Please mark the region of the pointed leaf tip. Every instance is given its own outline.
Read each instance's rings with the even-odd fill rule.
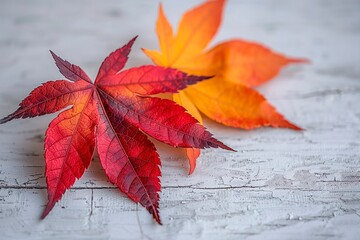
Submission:
[[[105,82],[104,77],[108,77],[113,76],[119,73],[124,67],[127,62],[128,58],[128,56],[134,43],[138,36],[133,37],[128,43],[117,49],[108,55],[102,63],[101,65],[95,81],[95,84],[101,84]]]
[[[307,64],[311,64],[311,60],[310,60],[306,58],[287,58],[287,61],[289,64],[294,63]]]
[[[188,159],[189,165],[190,166],[189,169],[188,175],[191,175],[194,171],[196,167],[196,163],[198,158],[200,155],[200,149],[192,148],[188,148],[190,149],[186,149],[186,154]]]
[[[138,35],[134,36],[125,46],[127,46],[131,48],[138,37]]]
[[[132,47],[134,43],[138,37],[138,35],[135,36],[126,44],[122,47],[119,49],[123,49],[125,48],[129,49],[129,53],[130,52]]]
[[[45,219],[49,213],[53,208],[54,207],[56,202],[50,201],[49,201],[44,210],[40,218],[41,219]]]
[[[304,129],[290,122],[285,120],[281,127],[283,127],[297,131],[304,131]]]
[[[1,119],[0,120],[0,124],[3,124],[11,120],[11,115],[5,117]]]
[[[155,207],[157,208],[152,208],[150,211],[148,208],[148,210],[151,214],[153,218],[159,225],[163,225],[160,217],[158,206]]]
[[[218,140],[217,146],[225,150],[234,151],[232,152],[237,152],[237,151],[230,147],[219,141]]]
[[[72,64],[69,62],[61,58],[57,55],[51,50],[49,50],[52,56],[55,61],[55,63],[59,70],[62,75],[68,79],[75,82],[81,80],[87,81],[87,82],[91,83],[91,79],[88,76],[79,66]]]

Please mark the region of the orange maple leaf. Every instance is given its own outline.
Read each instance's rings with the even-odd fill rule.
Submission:
[[[198,121],[202,123],[202,118],[199,111],[211,119],[228,126],[246,129],[252,129],[265,126],[288,128],[296,130],[302,129],[287,120],[280,114],[276,110],[261,94],[251,87],[259,86],[276,76],[282,67],[291,63],[303,63],[308,61],[301,59],[289,58],[274,52],[259,44],[238,39],[223,42],[209,50],[205,50],[217,31],[222,19],[222,14],[225,0],[211,0],[190,10],[183,15],[179,24],[177,34],[175,34],[163,11],[162,5],[159,6],[159,13],[156,26],[156,31],[159,39],[160,51],[143,49],[156,65],[176,68],[187,73],[214,77],[209,80],[201,82],[173,95],[173,100],[188,110]],[[193,173],[200,150],[196,149],[187,149],[187,155],[190,165],[189,174]]]

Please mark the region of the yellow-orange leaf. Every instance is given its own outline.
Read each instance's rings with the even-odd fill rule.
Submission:
[[[187,58],[200,54],[207,46],[213,37],[216,33],[220,24],[223,6],[225,1],[223,0],[219,0],[215,1],[209,1],[185,13],[180,21],[178,29],[178,33],[176,36],[173,48],[175,54],[169,58],[169,66],[174,66],[174,64],[184,56]]]
[[[159,14],[156,26],[156,33],[157,31],[159,42],[160,48],[166,63],[168,60],[170,54],[171,56],[170,50],[174,40],[173,31],[171,26],[164,14],[163,9],[161,3],[159,6]]]
[[[272,79],[278,74],[282,67],[292,63],[306,63],[307,59],[294,58],[290,58],[278,53],[272,51],[268,48],[259,44],[238,39],[224,42],[219,44],[205,53],[192,58],[177,62],[177,68],[193,74],[221,76],[221,81],[227,81],[252,87],[258,86]]]
[[[177,103],[182,106],[195,118],[202,124],[203,124],[203,121],[201,115],[194,104],[191,101],[187,96],[184,91],[180,91],[179,93],[175,94],[173,94],[173,100]]]
[[[189,169],[189,175],[191,175],[194,171],[196,167],[196,162],[198,158],[200,155],[200,150],[195,148],[189,148],[191,149],[186,149],[186,156],[187,156],[190,168]]]
[[[296,130],[300,130],[300,128],[288,121],[271,106],[262,95],[255,90],[252,89],[240,84],[235,84],[226,81],[222,81],[217,76],[211,79],[195,85],[184,90],[187,95],[202,113],[214,120],[228,126],[237,127],[245,129],[252,129],[263,126],[281,127],[290,128]]]
[[[202,75],[215,77],[187,88],[174,96],[174,100],[185,108],[197,119],[201,121],[200,111],[210,118],[225,125],[246,129],[252,129],[263,126],[281,127],[299,130],[301,129],[288,121],[272,107],[263,96],[251,87],[258,86],[270,80],[278,74],[282,67],[288,64],[306,62],[306,60],[286,57],[281,54],[274,52],[268,48],[259,44],[238,39],[226,41],[208,50],[205,50],[216,33],[221,22],[225,0],[209,0],[190,10],[183,15],[180,21],[177,34],[173,34],[173,31],[160,5],[156,28],[160,45],[160,52],[158,51],[144,49],[144,51],[152,60],[157,65],[176,68],[190,74]],[[190,149],[187,153],[192,172],[197,157],[199,152]]]
[[[240,83],[250,87],[260,85],[270,80],[278,74],[281,68],[291,63],[297,63],[306,62],[306,60],[302,59],[289,58],[281,54],[275,53],[268,48],[256,43],[249,42],[241,40],[232,40],[219,44],[203,56],[206,58],[211,58],[213,65],[217,65],[216,73],[222,76],[224,80],[236,83]]]

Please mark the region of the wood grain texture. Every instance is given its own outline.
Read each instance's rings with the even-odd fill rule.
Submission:
[[[357,239],[360,234],[360,38],[359,0],[297,1],[279,0],[259,1],[247,0],[241,1],[229,0],[222,28],[214,42],[236,37],[261,42],[274,49],[292,56],[310,58],[313,64],[288,67],[274,80],[259,89],[280,112],[306,130],[302,132],[277,129],[260,129],[250,132],[224,127],[209,121],[204,124],[222,141],[238,151],[234,153],[214,149],[204,150],[193,175],[187,176],[187,163],[182,151],[157,143],[163,164],[162,191],[159,205],[164,226],[157,226],[145,209],[134,204],[108,182],[96,156],[85,174],[55,207],[46,220],[40,221],[39,217],[46,204],[46,188],[44,176],[43,142],[45,129],[54,115],[31,119],[14,121],[0,127],[0,232],[3,239],[126,239]],[[61,78],[48,51],[52,49],[68,60],[80,65],[94,78],[99,63],[110,52],[135,35],[140,34],[127,67],[150,63],[139,47],[158,48],[154,28],[158,1],[84,1],[21,1],[3,0],[0,9],[0,53],[0,116],[4,116],[16,109],[17,105],[31,90],[42,82]],[[175,1],[162,1],[171,22],[176,24],[182,12],[202,1]]]

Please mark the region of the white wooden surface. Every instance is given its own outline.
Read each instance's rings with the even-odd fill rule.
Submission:
[[[204,151],[194,175],[187,176],[187,164],[181,151],[157,144],[163,162],[162,173],[161,214],[164,226],[157,226],[147,212],[124,197],[118,190],[108,183],[96,157],[86,173],[64,197],[45,220],[40,221],[39,217],[47,201],[44,174],[43,145],[44,132],[53,115],[34,119],[19,120],[0,126],[0,239],[239,239],[360,239],[360,0],[304,0],[300,1],[278,0],[257,1],[251,0],[229,0],[222,28],[214,43],[224,39],[239,37],[260,42],[291,56],[306,57],[312,60],[312,65],[289,66],[273,81],[260,89],[277,108],[291,120],[307,130],[300,132],[277,129],[261,129],[249,132],[224,127],[208,121],[207,125],[217,137],[239,151],[235,153],[212,149]],[[61,56],[81,66],[94,77],[103,58],[111,51],[125,43],[136,34],[141,35],[133,49],[129,66],[151,63],[141,51],[139,47],[158,48],[154,28],[158,1],[90,1],[0,0],[0,115],[4,116],[11,112],[28,92],[44,81],[61,78],[47,49],[52,49]],[[202,1],[163,1],[166,12],[174,24],[184,11]]]

